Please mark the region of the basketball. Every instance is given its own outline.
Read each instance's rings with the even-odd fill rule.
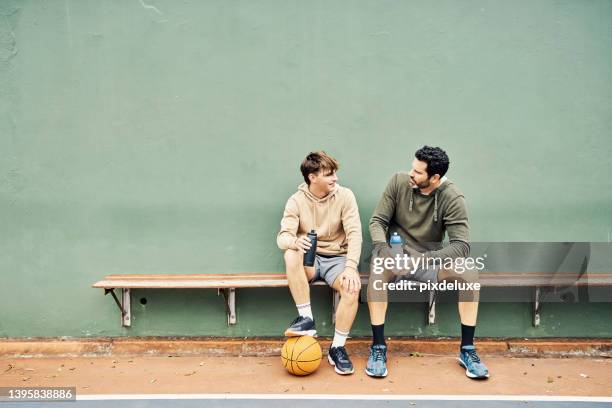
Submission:
[[[302,336],[298,337],[292,337],[287,340],[283,346],[281,353],[281,358],[283,366],[293,375],[303,376],[308,375],[316,371],[320,364],[322,357],[322,350],[317,340],[310,336]]]

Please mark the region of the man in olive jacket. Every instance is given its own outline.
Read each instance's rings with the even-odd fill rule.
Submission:
[[[398,234],[403,240],[403,254],[407,254],[412,259],[454,260],[467,257],[470,250],[468,216],[464,197],[455,184],[445,177],[450,163],[447,155],[441,148],[425,146],[416,152],[411,171],[396,173],[389,182],[370,220],[369,228],[374,247],[372,258],[394,258],[395,255],[388,244],[390,235]],[[386,358],[387,351],[384,334],[384,325],[387,306],[387,289],[381,289],[381,282],[394,282],[402,274],[394,263],[394,268],[386,268],[383,273],[371,269],[368,287],[368,303],[373,335],[373,341],[366,369],[367,374],[374,377],[383,377],[387,375]],[[478,292],[468,290],[460,292],[458,308],[461,321],[462,340],[460,348],[459,362],[466,370],[466,375],[471,378],[485,378],[489,376],[488,369],[480,360],[473,343],[478,307]],[[404,271],[404,277],[420,282],[436,282],[454,280],[473,282],[477,280],[477,271],[459,274],[453,268],[441,267],[440,262],[434,266],[422,263],[418,268],[411,262],[412,270]],[[444,234],[448,234],[449,244],[442,246]]]

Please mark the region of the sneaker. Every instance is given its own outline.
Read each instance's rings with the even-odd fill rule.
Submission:
[[[335,372],[342,375],[346,375],[354,373],[354,368],[352,363],[348,355],[344,346],[330,348],[328,355],[328,360],[330,364],[334,367]]]
[[[387,349],[386,345],[378,344],[370,346],[370,352],[366,368],[366,374],[372,377],[386,377],[388,373],[386,365],[387,359]]]
[[[476,351],[476,348],[472,345],[467,345],[460,348],[459,363],[462,367],[466,369],[466,374],[469,378],[476,379],[482,379],[489,378],[489,372],[486,366],[481,361]]]
[[[314,320],[309,317],[299,316],[291,323],[289,328],[283,334],[288,337],[293,337],[307,335],[315,337],[316,335],[316,329]]]

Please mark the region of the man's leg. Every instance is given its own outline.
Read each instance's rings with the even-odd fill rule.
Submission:
[[[302,251],[289,249],[285,251],[284,257],[288,282],[291,294],[296,304],[310,303],[310,294],[309,281],[313,279],[315,274],[315,267],[303,267],[303,260],[304,254]]]
[[[393,282],[396,278],[396,277],[391,270],[383,270],[382,273],[377,273],[376,274],[371,264],[367,290],[367,298],[371,324],[374,326],[384,325],[388,302],[388,293],[386,287],[382,284]]]
[[[316,273],[314,267],[303,267],[303,251],[289,249],[285,252],[284,257],[289,288],[299,313],[299,317],[294,320],[291,325],[285,332],[285,336],[315,335],[316,331],[310,303],[310,294],[309,281],[313,279]]]
[[[386,357],[387,348],[384,333],[384,326],[388,302],[388,293],[384,284],[395,281],[397,277],[391,270],[385,270],[381,273],[375,273],[373,266],[371,263],[367,291],[368,309],[369,309],[372,332],[373,341],[370,347],[370,353],[366,368],[366,372],[369,376],[376,377],[383,377],[387,376]],[[373,254],[373,260],[378,254]]]
[[[386,292],[384,295],[381,293],[375,295],[376,297],[380,296],[382,299],[383,295],[385,299],[368,301],[368,306],[370,317],[373,340],[373,345],[386,345],[384,334],[384,326],[388,302]]]
[[[356,315],[358,307],[358,300],[359,292],[351,293],[342,286],[342,279],[337,277],[330,286],[340,294],[340,300],[336,310],[336,318],[334,336],[328,354],[328,360],[334,367],[335,372],[342,375],[352,374],[355,371],[352,363],[345,348],[345,344]]]
[[[383,325],[385,321],[386,313],[388,302],[385,295],[385,299],[368,301],[368,306],[370,315],[371,325]]]
[[[373,336],[373,345],[380,344],[385,346],[384,330],[384,326],[388,304],[388,293],[385,284],[396,281],[398,277],[393,270],[383,269],[381,273],[376,273],[372,265],[370,265],[370,272],[367,290],[367,297]],[[373,259],[378,255],[373,254]]]
[[[459,291],[458,309],[461,323],[461,340],[459,360],[460,364],[466,369],[466,375],[471,378],[488,378],[489,375],[487,367],[481,362],[474,345],[474,336],[476,327],[480,292],[476,290],[466,290],[464,291]],[[478,283],[478,271],[474,270],[459,274],[451,270],[441,270],[439,274],[440,281],[444,280],[449,281],[456,281],[462,283]]]
[[[461,347],[469,345],[473,345],[474,334],[477,321],[478,308],[479,304],[479,291],[473,290],[468,290],[464,291],[459,291],[458,310],[460,318],[462,333]],[[472,270],[459,274],[453,271],[446,271],[447,276],[444,280],[451,281],[455,281],[470,284],[478,283],[478,271]],[[440,276],[444,273],[441,271]]]
[[[336,279],[331,287],[340,294],[340,300],[336,312],[336,319],[335,328],[336,332],[349,334],[351,328],[358,310],[358,301],[359,293],[349,293],[346,289],[341,286],[341,279]]]
[[[340,300],[336,310],[336,319],[334,336],[332,342],[328,355],[328,361],[334,366],[334,370],[339,374],[344,375],[351,374],[355,371],[345,348],[345,344],[358,309],[358,299],[359,293],[349,293],[349,291],[342,287],[342,276],[346,267],[346,256],[334,256],[330,257],[318,256],[318,268],[320,277],[324,279],[332,289],[338,292],[340,296]]]
[[[476,326],[479,301],[458,301],[458,307],[461,323],[463,325],[472,326]]]

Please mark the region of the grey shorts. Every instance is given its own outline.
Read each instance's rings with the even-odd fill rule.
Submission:
[[[323,280],[330,286],[332,286],[339,275],[345,270],[346,260],[346,256],[323,256],[317,254],[315,260],[315,275],[311,281],[312,282],[316,280]]]
[[[420,282],[424,283],[431,282],[436,283],[439,281],[438,276],[439,269],[435,268],[426,269],[420,268],[413,273],[407,273],[398,275],[389,271],[385,271],[383,280],[389,282],[396,282],[402,280],[408,280]],[[378,253],[375,251],[373,251],[372,258],[377,257]],[[372,272],[372,265],[371,270]]]
[[[412,280],[420,282],[425,283],[431,282],[436,283],[438,282],[438,269],[425,269],[421,268],[416,270],[414,274],[410,274],[410,273],[406,275],[398,276],[397,281],[402,280]]]

